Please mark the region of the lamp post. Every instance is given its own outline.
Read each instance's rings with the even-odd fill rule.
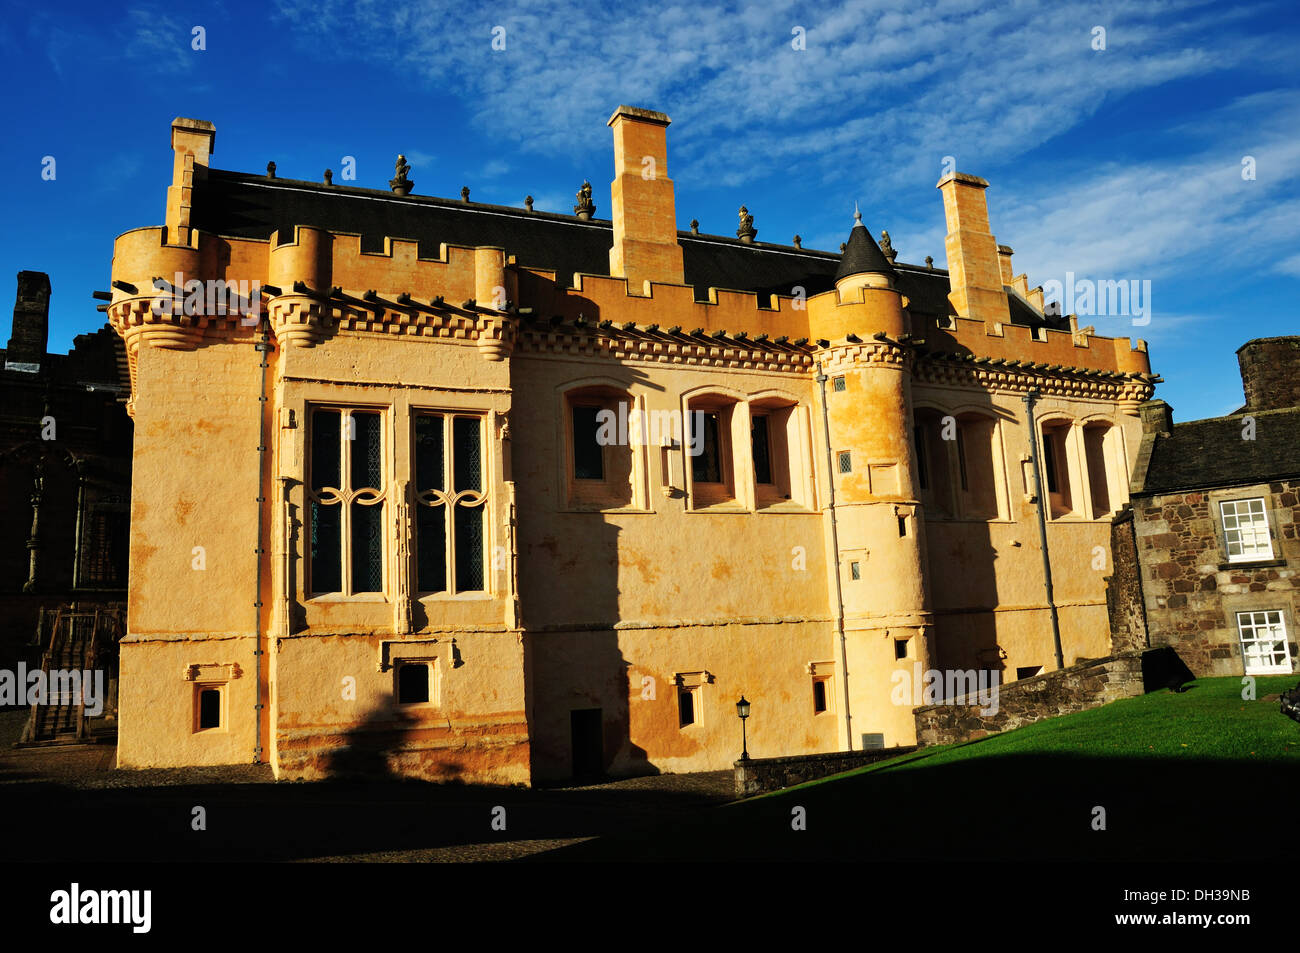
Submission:
[[[750,714],[750,704],[742,694],[741,698],[736,705],[737,713],[742,723],[742,753],[741,760],[749,760],[747,749],[746,720]]]

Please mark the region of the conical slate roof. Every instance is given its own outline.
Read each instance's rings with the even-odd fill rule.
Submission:
[[[862,274],[882,274],[896,278],[896,272],[866,227],[862,224],[860,211],[855,211],[855,223],[835,277],[836,282],[850,276]]]

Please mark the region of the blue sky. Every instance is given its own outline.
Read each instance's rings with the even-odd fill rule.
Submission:
[[[1178,421],[1225,413],[1242,403],[1234,350],[1248,338],[1299,332],[1294,292],[1300,266],[1300,28],[1286,3],[1011,3],[990,7],[970,2],[689,4],[494,4],[304,1],[34,5],[0,0],[0,74],[6,143],[0,151],[0,302],[9,314],[18,269],[47,270],[53,283],[51,349],[101,324],[89,292],[107,286],[114,236],[133,227],[162,224],[170,171],[169,124],[175,115],[211,120],[217,127],[214,167],[261,172],[272,158],[283,177],[314,179],[354,155],[358,185],[384,189],[398,151],[407,155],[417,193],[454,196],[467,184],[475,200],[518,205],[531,193],[538,209],[569,212],[584,177],[592,180],[598,217],[608,216],[613,147],[606,119],[621,102],[669,113],[669,173],[675,181],[679,227],[697,217],[704,232],[733,235],[742,202],[753,213],[760,239],[834,250],[847,236],[855,200],[874,235],[887,228],[903,261],[944,263],[942,204],[935,186],[949,155],[959,170],[987,178],[992,229],[1034,286],[1054,279],[1151,281],[1151,323],[1135,328],[1130,317],[1084,317],[1102,333],[1146,338]],[[54,181],[40,177],[46,155],[56,161]],[[195,26],[204,29],[206,50],[191,49]],[[492,49],[495,27],[504,27],[505,50]]]

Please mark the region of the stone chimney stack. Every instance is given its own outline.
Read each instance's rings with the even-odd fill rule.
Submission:
[[[1247,412],[1267,411],[1300,406],[1300,335],[1256,339],[1246,342],[1237,352],[1245,397]]]
[[[949,297],[959,316],[983,321],[989,329],[994,323],[1009,323],[1009,307],[1002,274],[1002,263],[998,245],[990,230],[985,192],[989,182],[976,176],[953,172],[943,177],[936,186],[942,192],[947,228],[945,241],[951,289]]]
[[[1138,411],[1142,426],[1142,434],[1171,434],[1173,427],[1173,408],[1163,400],[1155,399],[1146,401],[1139,405]]]
[[[171,143],[174,153],[173,181],[167,192],[166,239],[168,244],[191,245],[191,215],[193,188],[196,182],[206,175],[215,141],[215,126],[210,122],[179,117],[173,120],[171,128]]]
[[[17,276],[17,295],[14,309],[11,335],[6,349],[4,369],[30,373],[38,373],[46,353],[48,340],[48,314],[51,285],[47,274],[33,271],[20,271]]]
[[[607,122],[614,129],[615,175],[611,188],[613,232],[613,246],[610,250],[611,276],[627,278],[630,292],[641,293],[646,281],[680,284],[684,281],[683,254],[677,240],[674,187],[667,173],[666,150],[666,129],[671,121],[666,114],[624,105],[619,107]]]

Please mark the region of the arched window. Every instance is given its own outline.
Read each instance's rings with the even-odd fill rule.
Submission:
[[[750,448],[754,486],[755,505],[759,509],[793,501],[803,503],[796,480],[792,480],[793,461],[798,453],[799,444],[797,403],[788,399],[771,397],[750,401]]]
[[[692,508],[737,504],[736,483],[736,448],[747,443],[743,438],[737,439],[737,429],[741,414],[737,399],[725,395],[710,394],[689,398],[685,428],[688,437],[685,447],[688,471],[690,476]]]
[[[946,425],[944,412],[931,408],[918,408],[914,414],[913,434],[916,464],[916,477],[921,499],[929,518],[951,518],[954,513],[950,447],[955,441],[957,431],[955,425]],[[944,440],[945,429],[952,434],[952,439]]]
[[[642,438],[645,430],[634,400],[628,393],[613,386],[601,384],[575,388],[565,392],[562,411],[567,450],[565,464],[568,506],[583,508],[614,508],[634,505],[634,442]]]
[[[997,487],[1000,453],[996,419],[979,413],[968,412],[956,415],[956,438],[954,447],[958,472],[958,515],[968,519],[996,519],[1000,515]]]
[[[1072,424],[1071,420],[1051,420],[1042,422],[1040,440],[1041,471],[1046,487],[1050,516],[1056,518],[1072,514],[1075,508],[1073,490],[1071,482],[1071,462],[1070,443]]]
[[[1108,466],[1108,449],[1112,441],[1111,433],[1112,427],[1109,422],[1102,421],[1086,424],[1083,429],[1083,437],[1088,478],[1092,509],[1091,516],[1096,519],[1108,516],[1114,510],[1116,501],[1112,500],[1111,488],[1109,480],[1112,467]]]

